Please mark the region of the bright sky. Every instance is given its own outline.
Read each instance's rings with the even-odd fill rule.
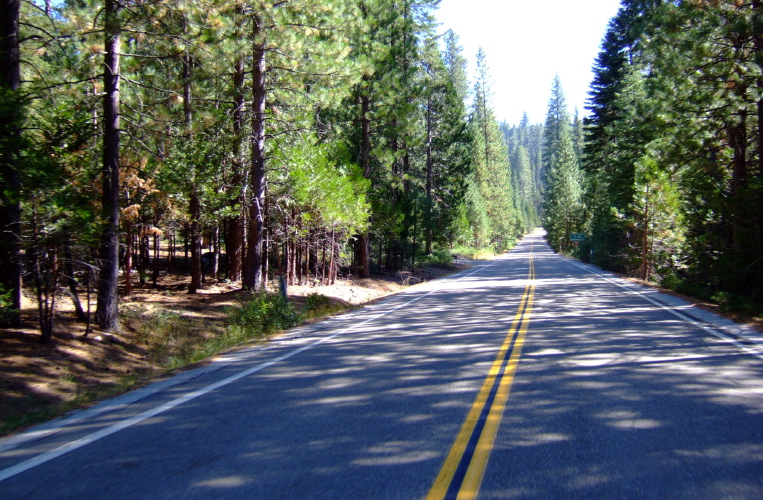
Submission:
[[[592,75],[591,70],[609,21],[616,13],[620,4],[618,0],[442,0],[436,15],[442,25],[440,31],[451,29],[459,35],[464,55],[470,62],[470,76],[474,77],[474,63],[479,46],[484,49],[493,82],[494,106],[498,121],[505,119],[509,124],[518,124],[524,111],[528,113],[531,123],[542,123],[545,119],[553,78],[559,73],[571,115],[577,107],[582,117]]]

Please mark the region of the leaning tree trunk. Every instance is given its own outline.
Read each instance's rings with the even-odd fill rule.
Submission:
[[[104,85],[103,110],[104,131],[103,142],[102,189],[102,214],[104,222],[101,238],[99,254],[101,265],[98,282],[96,321],[101,329],[111,331],[118,329],[118,261],[119,199],[120,108],[119,82],[120,78],[120,40],[119,3],[115,0],[106,0],[104,7],[105,30]]]
[[[63,252],[64,254],[64,270],[71,299],[75,308],[75,313],[78,320],[84,322],[87,320],[87,316],[81,304],[78,288],[79,284],[76,278],[75,273],[74,258],[71,246],[71,236],[67,228],[65,239]]]
[[[22,117],[21,100],[13,95],[18,91],[20,82],[19,31],[20,0],[1,0],[0,11],[5,13],[0,17],[0,94],[3,103],[0,112],[0,284],[11,296],[12,314],[4,320],[11,326],[20,327],[21,286],[20,245],[20,223],[21,211],[20,204],[19,153],[18,148]]]
[[[242,281],[242,289],[258,290],[261,285],[262,255],[262,245],[264,221],[265,152],[265,108],[266,94],[265,79],[266,73],[265,56],[266,52],[263,31],[263,19],[255,14],[253,21],[253,49],[252,96],[253,100],[252,119],[251,154],[252,158],[250,175],[249,214],[250,220],[247,247],[246,264]]]

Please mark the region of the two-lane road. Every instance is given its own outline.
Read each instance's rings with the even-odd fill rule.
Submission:
[[[479,492],[480,498],[645,498],[763,498],[763,360],[570,261],[553,254],[538,235],[532,235],[507,255],[444,279],[421,285],[364,309],[294,332],[266,347],[236,353],[178,380],[112,401],[62,424],[0,442],[0,498],[447,498]]]

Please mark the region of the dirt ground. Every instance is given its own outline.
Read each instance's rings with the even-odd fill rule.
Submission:
[[[85,336],[85,324],[75,321],[72,301],[64,296],[57,304],[53,340],[50,344],[41,344],[34,298],[25,294],[22,306],[23,328],[0,330],[0,436],[139,386],[168,373],[151,361],[147,351],[132,327],[146,313],[169,310],[181,312],[182,318],[212,332],[222,327],[225,317],[224,307],[237,304],[242,293],[238,284],[207,283],[202,291],[194,295],[186,293],[189,278],[170,275],[162,277],[157,288],[136,286],[130,296],[119,298],[123,327],[121,334],[113,335],[93,329]],[[288,286],[289,299],[298,307],[305,303],[304,297],[310,294],[319,294],[330,298],[334,308],[351,308],[400,291],[411,285],[453,272],[437,268],[426,268],[415,274],[403,273],[369,279],[338,281],[334,286]],[[91,307],[95,309],[95,296]]]

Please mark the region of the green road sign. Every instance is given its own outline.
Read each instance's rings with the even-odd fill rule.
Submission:
[[[585,233],[571,233],[570,236],[570,240],[573,241],[584,241],[586,236]]]

